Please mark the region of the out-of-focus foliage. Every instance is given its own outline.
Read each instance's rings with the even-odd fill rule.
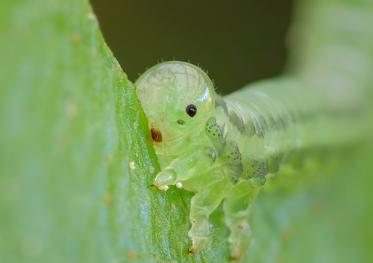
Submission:
[[[228,4],[226,0],[203,1],[197,0],[180,1],[168,0],[159,1],[139,0],[90,0],[97,15],[106,40],[118,60],[125,70],[131,80],[135,79],[149,67],[158,63],[163,60],[175,60],[188,61],[203,68],[215,82],[217,90],[221,93],[226,94],[238,89],[250,82],[276,75],[282,72],[286,59],[286,50],[287,44],[284,39],[291,20],[292,4],[297,0],[238,0]]]
[[[202,253],[191,256],[187,253],[190,244],[187,235],[190,194],[179,190],[163,193],[149,187],[157,168],[156,159],[148,139],[145,119],[135,95],[133,85],[127,79],[105,44],[98,29],[96,20],[87,1],[60,0],[50,1],[37,0],[27,1],[5,0],[0,5],[0,129],[0,262],[227,262],[229,255],[227,240],[228,233],[222,222],[221,210],[214,213],[212,241]],[[339,167],[333,176],[324,171],[317,171],[316,177],[322,181],[309,188],[303,185],[298,188],[285,186],[274,189],[266,189],[257,202],[252,220],[256,240],[250,251],[247,262],[367,262],[369,249],[372,245],[371,235],[372,207],[372,164],[368,147],[354,152],[338,163]]]

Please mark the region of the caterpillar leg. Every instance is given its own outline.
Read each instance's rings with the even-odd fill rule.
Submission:
[[[226,195],[230,190],[232,186],[230,180],[226,178],[222,178],[221,180],[213,182],[206,186],[194,195],[191,201],[190,219],[192,226],[188,234],[192,241],[192,247],[189,252],[196,253],[203,249],[207,243],[210,230],[209,223],[209,218],[210,214],[214,211],[221,202]]]
[[[210,167],[213,161],[210,153],[210,149],[206,148],[191,153],[187,153],[180,157],[174,160],[166,167],[162,171],[158,173],[154,181],[154,185],[160,189],[166,191],[169,185],[175,185],[180,188],[182,187],[182,183],[187,180],[196,175],[200,175],[199,171],[203,171],[210,170]]]
[[[258,190],[258,185],[250,180],[245,180],[247,181],[242,181],[235,185],[230,194],[226,198],[224,202],[224,208],[225,220],[226,224],[229,228],[230,232],[229,240],[231,251],[231,255],[233,259],[238,259],[244,257],[249,246],[252,238],[251,230],[248,222],[248,218],[250,207],[254,200],[257,194]]]

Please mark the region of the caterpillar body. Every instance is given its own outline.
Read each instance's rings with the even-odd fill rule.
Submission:
[[[354,96],[348,93],[337,96],[300,79],[284,78],[273,82],[267,81],[243,89],[224,97],[216,94],[212,82],[205,72],[193,65],[185,62],[172,61],[159,64],[146,71],[136,82],[136,91],[149,121],[149,129],[159,161],[161,169],[154,181],[155,186],[164,191],[171,185],[196,193],[191,200],[190,221],[192,226],[188,234],[192,241],[191,252],[195,253],[201,250],[208,242],[209,228],[209,216],[222,201],[225,217],[225,221],[230,230],[231,257],[238,258],[243,257],[252,237],[248,218],[249,208],[268,176],[277,173],[283,163],[289,162],[289,156],[312,149],[327,147],[353,140],[359,131],[359,118],[353,113],[359,110],[357,105],[362,105],[360,96],[355,91]],[[353,125],[355,129],[345,129]]]
[[[306,158],[317,149],[321,151],[366,138],[370,136],[371,114],[372,110],[370,105],[373,61],[373,36],[370,29],[373,24],[371,0],[352,4],[348,1],[317,1],[302,1],[299,20],[295,27],[297,42],[289,63],[297,70],[279,78],[254,84],[226,96],[217,96],[212,82],[205,72],[190,63],[172,61],[159,64],[146,71],[135,83],[137,93],[149,122],[149,133],[153,141],[161,170],[154,179],[154,185],[163,191],[172,185],[195,193],[191,200],[190,215],[191,227],[188,234],[192,241],[191,252],[198,252],[207,244],[209,232],[209,216],[222,202],[226,224],[230,231],[229,240],[232,258],[240,258],[244,256],[252,238],[248,216],[251,206],[262,186],[286,164],[297,161],[299,156]]]

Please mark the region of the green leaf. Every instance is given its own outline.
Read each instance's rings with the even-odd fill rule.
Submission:
[[[0,159],[1,173],[0,196],[1,213],[0,222],[0,254],[3,262],[33,261],[92,262],[126,262],[130,260],[140,262],[196,262],[207,261],[222,262],[227,254],[226,231],[217,221],[217,229],[224,229],[203,253],[193,256],[188,256],[189,241],[187,235],[188,227],[188,211],[190,194],[173,190],[166,194],[149,187],[158,167],[148,136],[146,120],[135,94],[133,84],[129,81],[103,40],[94,14],[86,1],[49,1],[36,0],[32,1],[5,1],[2,5],[0,18],[1,32],[0,44],[2,67],[0,72],[1,88],[1,142]]]

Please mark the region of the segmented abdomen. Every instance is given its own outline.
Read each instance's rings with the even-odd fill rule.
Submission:
[[[303,48],[294,49],[298,56],[290,64],[298,69],[286,78],[254,84],[217,100],[217,122],[225,131],[225,139],[235,143],[240,151],[242,163],[242,177],[263,177],[268,173],[276,171],[289,155],[304,154],[309,149],[327,148],[355,141],[369,134],[372,108],[371,104],[372,92],[371,85],[373,78],[371,73],[373,48],[373,33],[369,29],[373,23],[373,5],[371,1],[361,1],[352,5],[347,1],[333,2],[317,0],[319,8],[311,12],[309,6],[305,5],[306,21],[307,26],[298,32],[298,43],[293,43]]]
[[[359,132],[360,121],[359,112],[363,104],[356,94],[348,94],[348,90],[342,90],[338,97],[322,90],[321,86],[313,87],[308,83],[298,80],[285,79],[275,82],[267,81],[243,89],[222,98],[218,99],[217,109],[221,126],[226,126],[226,139],[236,143],[242,156],[243,178],[256,177],[264,178],[265,174],[277,172],[282,161],[284,161],[286,156],[312,148],[328,147],[354,139]]]

